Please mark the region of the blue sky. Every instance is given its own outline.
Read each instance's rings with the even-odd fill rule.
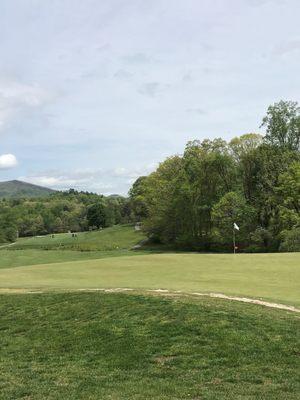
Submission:
[[[0,180],[19,179],[59,189],[75,188],[103,193],[125,193],[137,176],[151,172],[159,161],[172,154],[182,152],[187,140],[220,137],[227,139],[248,132],[260,132],[259,125],[268,105],[280,100],[299,100],[300,76],[300,0],[84,0],[0,0]]]

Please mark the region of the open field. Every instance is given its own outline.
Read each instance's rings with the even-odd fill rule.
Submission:
[[[229,399],[262,399],[283,400],[299,398],[299,360],[300,332],[299,319],[290,313],[262,308],[255,306],[209,299],[193,300],[122,294],[68,293],[69,294],[4,295],[0,296],[1,333],[0,338],[0,391],[2,400],[33,399],[49,399],[53,400],[68,399],[120,399],[124,400],[145,399],[198,399],[206,400]]]
[[[70,233],[55,234],[53,238],[52,235],[47,235],[38,237],[20,238],[15,245],[11,246],[10,249],[44,249],[48,250],[53,249],[66,249],[84,251],[110,251],[122,249],[129,249],[140,241],[146,237],[140,232],[136,232],[132,225],[123,225],[104,229],[100,231],[82,232],[77,233],[77,237],[73,237]]]
[[[273,301],[298,306],[300,305],[300,253],[278,254],[240,254],[236,255],[228,254],[159,254],[106,258],[100,259],[37,265],[14,268],[0,269],[0,288],[17,288],[55,290],[73,290],[87,288],[122,288],[127,287],[137,289],[168,289],[172,291],[180,290],[186,292],[215,292],[233,295],[267,299]]]

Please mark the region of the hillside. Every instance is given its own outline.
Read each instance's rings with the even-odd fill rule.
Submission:
[[[136,232],[132,225],[117,225],[106,229],[90,232],[77,232],[75,238],[69,233],[65,233],[25,238],[20,238],[14,245],[10,246],[10,250],[26,250],[30,249],[49,250],[63,250],[86,251],[109,251],[128,250],[146,238],[142,232]]]
[[[13,181],[0,182],[0,198],[13,198],[32,197],[45,197],[50,194],[55,192],[55,190],[36,185],[16,180],[11,180]]]

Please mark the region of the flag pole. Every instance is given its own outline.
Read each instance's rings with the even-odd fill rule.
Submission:
[[[233,226],[233,251],[234,255],[236,252],[236,248],[235,233],[235,229]]]

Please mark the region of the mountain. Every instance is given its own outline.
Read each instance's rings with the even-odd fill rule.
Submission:
[[[29,198],[36,197],[45,197],[55,192],[55,190],[36,185],[16,180],[10,180],[12,181],[0,182],[0,198],[16,198],[31,197]]]

